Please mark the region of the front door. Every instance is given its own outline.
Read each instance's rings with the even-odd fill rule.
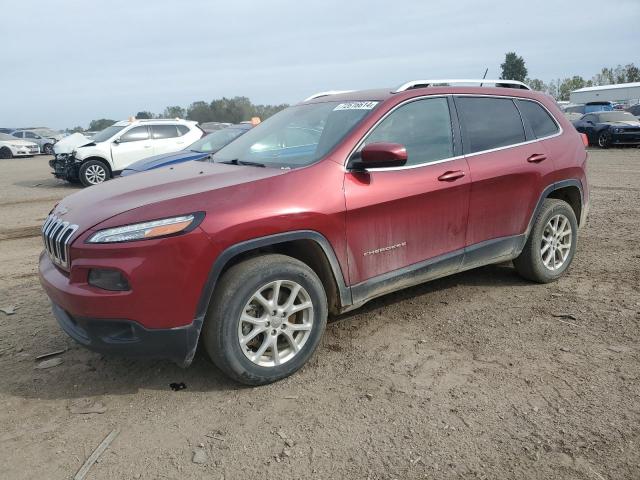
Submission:
[[[119,137],[118,142],[112,144],[111,149],[113,164],[113,170],[118,171],[122,170],[131,164],[144,158],[154,155],[153,143],[150,137],[147,126],[137,126],[127,131]]]
[[[457,261],[464,247],[470,186],[469,172],[465,159],[456,156],[450,102],[445,96],[410,101],[393,110],[367,135],[355,154],[366,144],[377,142],[390,142],[405,145],[409,159],[404,167],[370,169],[366,172],[347,171],[345,178],[349,275],[351,286],[367,281],[384,284],[386,276],[393,281],[405,272],[430,259],[435,260],[448,254]]]

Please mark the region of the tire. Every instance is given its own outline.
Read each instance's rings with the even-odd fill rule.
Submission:
[[[49,143],[48,143],[44,145],[42,149],[42,153],[47,155],[51,155],[54,153],[53,150],[53,145]]]
[[[7,147],[2,147],[4,148],[0,148],[0,159],[9,159],[13,158],[13,155],[11,150]]]
[[[569,204],[561,200],[548,198],[544,200],[522,252],[513,262],[518,273],[526,279],[540,283],[547,283],[557,280],[567,269],[573,260],[577,244],[578,225],[574,211]],[[557,220],[555,233],[553,227],[555,218]],[[547,241],[547,238],[556,240]]]
[[[221,277],[215,290],[202,332],[203,343],[210,358],[221,371],[237,382],[252,386],[268,384],[289,376],[302,367],[314,353],[326,326],[328,308],[325,290],[318,276],[305,264],[291,257],[277,254],[268,254],[243,261],[233,266]],[[276,282],[280,282],[278,306],[277,315],[270,315],[265,306],[272,308]],[[287,304],[291,299],[296,286],[301,287],[291,306],[300,310],[287,317]],[[256,301],[256,295],[259,291],[267,304]],[[242,336],[249,339],[241,345]],[[312,308],[299,308],[308,303]],[[276,352],[271,346],[275,338]],[[298,351],[294,350],[294,343],[298,345]]]
[[[598,138],[597,142],[599,147],[604,149],[608,149],[611,145],[611,135],[609,131],[608,130],[604,130],[598,134]]]
[[[83,186],[86,187],[102,183],[110,178],[109,170],[105,163],[99,160],[89,160],[82,164],[79,170],[79,179]]]

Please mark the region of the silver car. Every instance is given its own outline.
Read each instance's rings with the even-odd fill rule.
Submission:
[[[56,142],[56,138],[42,136],[41,134],[36,131],[32,130],[17,130],[11,133],[12,136],[34,143],[38,144],[42,153],[49,155],[53,154],[53,146]]]

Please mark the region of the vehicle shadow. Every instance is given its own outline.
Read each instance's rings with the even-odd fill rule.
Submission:
[[[198,350],[195,360],[189,368],[183,369],[169,361],[141,360],[102,355],[85,349],[76,344],[63,333],[51,319],[50,333],[56,336],[56,344],[66,343],[68,351],[59,356],[64,360],[61,365],[45,370],[36,370],[32,358],[24,360],[16,375],[0,384],[0,388],[11,395],[26,398],[53,399],[69,399],[107,395],[128,395],[143,390],[163,390],[171,393],[170,383],[184,383],[188,392],[229,392],[245,390],[249,388],[231,381],[220,372],[207,357],[201,345]],[[532,285],[517,275],[510,263],[479,268],[382,296],[351,312],[332,318],[329,323],[333,324],[348,320],[353,321],[356,316],[365,316],[376,310],[383,309],[419,296],[439,293],[453,287],[520,287]],[[294,386],[305,381],[300,375],[287,380],[288,384]],[[483,295],[481,290],[476,290],[478,295]],[[332,335],[330,328],[326,335]]]

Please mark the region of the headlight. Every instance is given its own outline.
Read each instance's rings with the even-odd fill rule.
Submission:
[[[133,241],[164,237],[181,233],[185,233],[192,230],[199,225],[204,217],[204,212],[198,212],[192,214],[156,220],[102,230],[95,233],[86,241],[89,243],[109,243]]]
[[[620,128],[614,128],[614,133],[621,133],[625,130],[624,129]]]

